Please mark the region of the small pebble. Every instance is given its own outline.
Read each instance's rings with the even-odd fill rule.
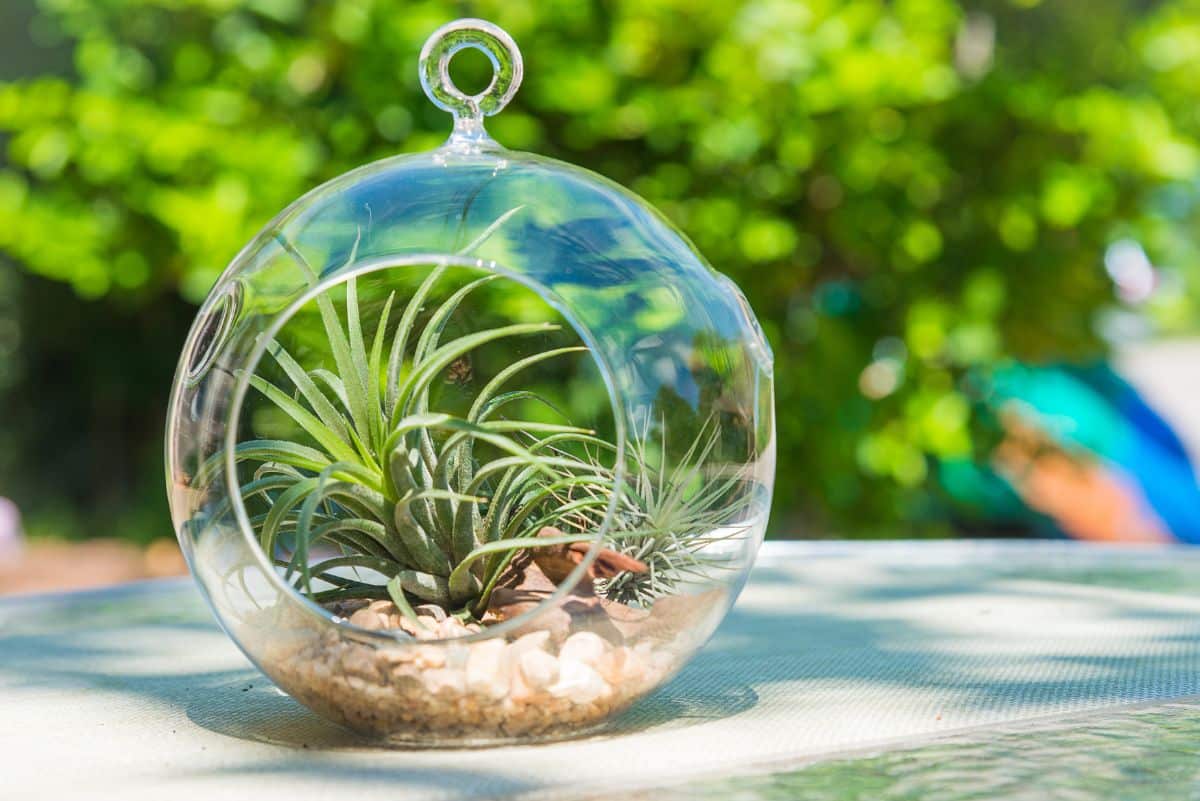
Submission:
[[[504,640],[488,640],[472,645],[466,667],[466,683],[471,691],[496,699],[503,697],[507,692],[509,684],[508,668],[504,658],[506,647]]]
[[[559,660],[545,651],[538,649],[526,649],[519,655],[518,660],[519,669],[525,681],[531,688],[540,689],[548,687],[557,680],[559,671]]]
[[[366,629],[377,630],[387,628],[389,623],[387,616],[368,608],[360,609],[352,614],[349,619],[350,624]]]
[[[508,646],[508,650],[511,657],[515,658],[526,651],[533,649],[538,650],[546,650],[550,643],[550,632],[546,631],[537,631],[521,636]]]
[[[440,668],[426,670],[422,677],[424,683],[431,694],[440,696],[461,695],[465,690],[465,677],[463,672],[459,670]]]
[[[437,646],[419,646],[414,653],[414,663],[417,667],[424,668],[442,668],[446,663],[446,654],[445,649]]]
[[[431,642],[442,637],[458,638],[481,629],[422,607],[421,624],[403,619],[400,626],[424,642],[367,645],[328,627],[309,628],[302,617],[284,627],[272,609],[245,639],[263,644],[262,665],[278,684],[303,703],[325,710],[353,728],[383,736],[425,742],[542,737],[574,732],[611,716],[657,686],[687,651],[655,640],[646,632],[635,638],[617,633],[612,641],[592,630],[560,631],[546,615],[532,620],[523,635],[510,640],[497,636],[475,642]],[[348,611],[356,624],[377,624],[381,618],[394,626],[398,614],[388,602],[371,602]]]
[[[439,622],[447,618],[447,614],[441,606],[434,604],[422,604],[415,607],[414,610],[419,616],[424,616],[433,618],[434,622]]]
[[[593,667],[599,664],[604,658],[609,648],[608,644],[599,636],[591,632],[584,631],[571,635],[563,644],[559,652],[560,659],[578,661]]]
[[[446,617],[437,623],[436,629],[438,637],[442,639],[451,639],[466,636],[470,633],[462,622],[456,618],[450,617]]]
[[[611,694],[611,687],[596,670],[586,663],[573,659],[559,658],[559,680],[548,689],[552,695],[568,699],[577,704],[587,704]]]

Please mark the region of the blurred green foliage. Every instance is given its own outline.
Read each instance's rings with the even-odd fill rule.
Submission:
[[[156,440],[172,361],[195,304],[245,241],[289,201],[316,184],[367,160],[437,146],[447,133],[447,118],[420,95],[416,57],[428,33],[454,16],[485,16],[510,30],[525,52],[526,83],[511,107],[488,124],[498,141],[587,166],[645,195],[689,234],[714,265],[743,286],[777,354],[780,486],[775,534],[942,533],[953,512],[937,487],[938,459],[985,458],[990,439],[971,376],[1004,360],[1091,356],[1103,352],[1096,313],[1115,303],[1102,256],[1117,238],[1139,241],[1170,281],[1149,303],[1160,326],[1174,330],[1192,324],[1200,269],[1196,227],[1200,211],[1200,1],[1018,0],[960,4],[946,0],[671,0],[431,2],[364,0],[40,0],[31,28],[35,42],[71,53],[74,70],[0,82],[0,135],[6,138],[7,166],[0,170],[0,251],[27,272],[0,277],[0,492],[16,496],[36,523],[87,535],[103,520],[138,537],[166,532]],[[454,67],[466,86],[486,80],[481,59]]]

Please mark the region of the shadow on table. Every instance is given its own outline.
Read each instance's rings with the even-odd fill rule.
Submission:
[[[230,647],[189,586],[151,585],[59,596],[47,601],[11,599],[0,606],[0,688],[26,686],[47,689],[108,691],[136,697],[150,704],[178,709],[201,728],[230,737],[291,748],[321,750],[387,747],[325,720],[284,694],[253,667],[231,670],[188,671],[189,657]],[[675,680],[600,730],[590,730],[585,737],[603,737],[661,727],[681,727],[725,718],[753,707],[757,701],[752,675],[740,682],[715,684],[688,680],[703,675],[703,654]],[[166,661],[182,670],[152,670],[147,665]],[[154,654],[155,643],[171,643],[168,655]],[[36,611],[37,617],[25,616],[23,610]]]
[[[404,750],[413,746],[383,744],[358,735],[320,717],[281,692],[260,674],[248,672],[243,676],[208,687],[203,697],[188,704],[185,711],[190,720],[208,730],[232,737],[294,748],[327,750],[342,749],[382,748]],[[626,734],[651,729],[679,728],[722,719],[750,709],[757,703],[758,696],[748,684],[702,688],[688,687],[684,677],[676,681],[683,686],[670,685],[640,702],[607,726],[587,731],[578,739],[593,739]]]
[[[439,764],[436,768],[418,767],[375,759],[369,763],[339,761],[332,755],[313,752],[308,759],[298,760],[290,755],[276,759],[260,760],[250,767],[223,767],[219,772],[224,776],[253,777],[278,777],[284,780],[311,779],[317,787],[326,788],[329,794],[354,793],[356,787],[373,791],[371,797],[379,796],[380,784],[395,788],[395,796],[402,798],[412,798],[414,788],[428,788],[429,796],[467,801],[524,797],[545,787],[488,771],[476,770],[452,764]],[[192,774],[203,778],[211,773],[207,772]]]
[[[950,571],[935,571],[897,585],[835,582],[824,595],[788,606],[734,609],[713,640],[673,681],[628,711],[595,737],[699,726],[748,712],[769,689],[775,703],[788,703],[802,714],[813,692],[830,685],[852,693],[868,686],[926,690],[983,708],[1038,703],[1051,699],[1111,704],[1200,693],[1200,618],[1190,609],[1155,608],[1154,621],[1171,620],[1178,635],[1154,641],[1155,648],[1094,657],[1082,653],[1032,654],[1006,656],[1005,667],[1042,665],[1049,659],[1074,670],[987,671],[977,664],[947,656],[980,645],[969,633],[941,630],[936,619],[920,622],[887,613],[890,604],[975,594],[980,584]],[[128,694],[182,712],[197,726],[230,737],[299,749],[368,748],[372,743],[320,718],[280,692],[254,669],[189,671],[201,655],[228,647],[192,591],[180,586],[173,596],[131,593],[99,603],[76,603],[57,611],[38,607],[38,620],[23,620],[20,605],[0,606],[0,687],[85,689]],[[756,592],[782,597],[801,580],[793,571],[762,569],[755,574]],[[1088,600],[1111,621],[1143,614],[1097,597]],[[254,770],[295,770],[294,764],[265,761]],[[1031,588],[1028,597],[1055,597],[1056,590]],[[786,694],[771,690],[786,684]],[[171,642],[167,652],[155,645]]]

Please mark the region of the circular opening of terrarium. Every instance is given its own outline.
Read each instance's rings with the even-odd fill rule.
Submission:
[[[432,639],[487,636],[521,625],[584,584],[586,597],[641,563],[601,544],[620,495],[623,433],[609,372],[595,357],[585,334],[544,291],[479,261],[391,262],[360,267],[319,284],[277,318],[262,337],[236,388],[227,444],[230,489],[245,533],[251,537],[269,571],[291,593],[335,622],[392,636]]]

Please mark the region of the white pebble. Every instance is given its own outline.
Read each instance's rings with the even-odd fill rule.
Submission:
[[[578,661],[594,667],[600,663],[604,658],[609,646],[600,636],[591,632],[579,632],[569,637],[562,646],[559,653],[560,659]]]
[[[437,633],[440,638],[447,639],[462,637],[470,633],[461,621],[452,617],[448,617],[437,623]]]
[[[470,652],[470,648],[461,643],[451,643],[443,647],[446,653],[446,666],[452,668],[465,669],[469,659]]]
[[[588,704],[610,695],[611,687],[594,668],[584,662],[574,659],[559,658],[559,677],[557,682],[549,688],[550,693],[557,697],[564,697],[577,704]]]
[[[521,675],[530,687],[536,689],[546,688],[557,680],[559,672],[559,660],[542,649],[527,649],[519,655],[518,660]]]
[[[472,692],[494,698],[501,698],[507,693],[509,682],[507,667],[504,660],[505,642],[499,639],[482,641],[471,646],[466,668],[466,683]]]
[[[549,644],[549,632],[534,632],[520,637],[507,645],[504,656],[506,663],[510,670],[514,670],[519,664],[522,654],[528,651],[546,650]]]
[[[376,630],[388,628],[389,621],[387,616],[369,608],[363,608],[354,612],[349,619],[350,623],[361,628]]]
[[[508,646],[510,654],[515,657],[526,651],[531,649],[538,650],[545,650],[549,644],[550,638],[550,632],[543,630],[523,635],[513,642]]]
[[[426,670],[422,675],[422,679],[428,691],[435,695],[445,694],[450,695],[460,695],[465,691],[463,671],[442,668]]]
[[[446,663],[446,653],[443,648],[436,646],[421,646],[415,649],[413,660],[417,667],[424,668],[442,668]]]

